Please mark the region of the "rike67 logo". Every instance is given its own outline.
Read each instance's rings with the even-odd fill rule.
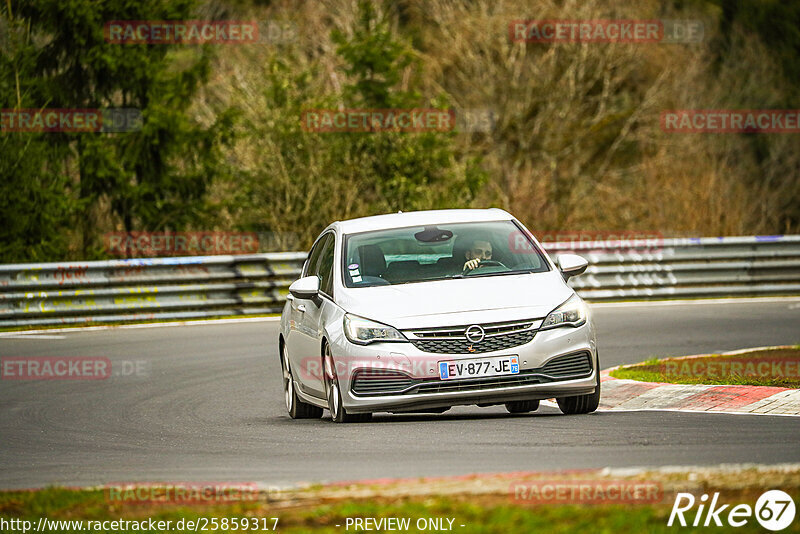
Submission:
[[[796,511],[795,504],[791,496],[780,490],[771,490],[762,494],[757,501],[754,508],[747,504],[740,504],[733,506],[719,503],[719,492],[714,493],[709,503],[709,495],[704,494],[697,500],[693,494],[687,493],[678,493],[668,520],[667,526],[679,525],[684,527],[688,526],[697,527],[722,526],[726,524],[732,527],[742,527],[754,517],[762,527],[771,531],[780,531],[791,525],[795,517]]]

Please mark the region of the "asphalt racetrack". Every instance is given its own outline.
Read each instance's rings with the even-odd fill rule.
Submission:
[[[327,414],[320,420],[292,421],[285,411],[277,349],[277,321],[261,321],[148,328],[121,328],[36,335],[0,335],[0,356],[102,356],[132,375],[93,381],[0,381],[0,488],[28,488],[52,485],[96,485],[115,482],[253,481],[282,486],[310,482],[577,468],[800,462],[800,418],[792,417],[656,412],[603,412],[582,416],[564,416],[556,409],[544,406],[531,415],[511,416],[502,408],[459,407],[440,415],[376,415],[371,424],[334,425]],[[723,351],[757,346],[800,343],[800,298],[771,301],[740,301],[594,306],[602,367],[645,360],[650,357]]]

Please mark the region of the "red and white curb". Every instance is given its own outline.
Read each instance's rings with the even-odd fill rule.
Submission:
[[[598,411],[628,411],[657,410],[765,415],[800,416],[800,389],[742,385],[692,385],[644,382],[634,380],[613,378],[609,375],[616,367],[601,372],[602,391]],[[765,347],[722,353],[726,355],[739,354],[773,347]],[[689,356],[685,358],[696,358],[701,356]]]

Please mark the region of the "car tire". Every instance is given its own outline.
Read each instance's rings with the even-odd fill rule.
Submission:
[[[323,413],[323,409],[308,403],[304,402],[298,398],[295,388],[293,377],[289,362],[287,349],[284,343],[281,349],[281,363],[283,375],[284,394],[287,411],[292,419],[312,419],[321,417]]]
[[[329,346],[326,344],[324,349],[323,366],[323,380],[325,387],[325,392],[332,421],[338,423],[346,423],[365,422],[371,420],[372,413],[360,414],[348,414],[342,403],[342,398],[335,366]]]
[[[599,374],[599,358],[598,360],[598,366],[596,370],[596,387],[595,392],[591,394],[559,398],[556,399],[561,412],[567,415],[586,414],[593,412],[598,408],[601,390],[601,384]]]
[[[505,403],[506,410],[510,413],[515,414],[528,413],[537,410],[539,406],[539,400],[527,400],[523,401],[513,401]]]

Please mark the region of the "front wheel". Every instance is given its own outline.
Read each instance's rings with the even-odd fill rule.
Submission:
[[[585,414],[593,412],[598,408],[601,391],[601,384],[599,374],[599,358],[596,373],[596,387],[595,392],[591,394],[559,398],[556,399],[561,412],[568,415],[581,414]]]
[[[281,363],[283,375],[283,379],[285,402],[289,414],[292,419],[306,419],[321,418],[324,409],[304,402],[299,399],[296,392],[292,372],[290,366],[286,346],[284,343],[281,353]]]
[[[327,401],[332,420],[337,423],[360,422],[371,420],[371,414],[348,414],[342,403],[342,398],[335,366],[329,346],[326,344],[324,353],[323,372],[324,382]]]

